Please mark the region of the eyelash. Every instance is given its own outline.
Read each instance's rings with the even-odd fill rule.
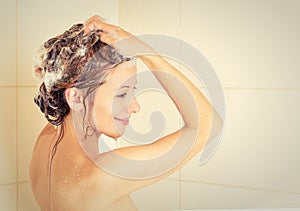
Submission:
[[[124,94],[117,95],[115,96],[122,98],[126,96],[128,94],[126,93],[122,93]]]
[[[116,95],[116,97],[123,98],[127,95],[127,93],[123,93],[123,94]],[[135,89],[137,89],[137,87],[132,88]]]

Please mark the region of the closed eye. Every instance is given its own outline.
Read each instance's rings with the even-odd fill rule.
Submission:
[[[128,93],[125,93],[121,94],[115,96],[117,97],[124,98],[127,94]]]
[[[118,95],[116,95],[116,97],[123,98],[128,94],[126,92]],[[133,87],[133,89],[137,89],[137,87]]]

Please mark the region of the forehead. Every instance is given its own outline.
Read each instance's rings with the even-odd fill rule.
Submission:
[[[136,74],[137,70],[136,65],[134,61],[128,61],[120,64],[110,72],[108,78],[109,78],[108,81],[110,84],[119,85],[123,84],[124,83],[135,83],[136,81]]]

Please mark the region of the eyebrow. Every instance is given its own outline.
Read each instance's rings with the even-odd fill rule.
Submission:
[[[119,90],[123,88],[130,88],[130,86],[124,85],[125,86],[121,86],[120,88],[117,89]]]
[[[116,90],[119,90],[125,88],[131,88],[131,86],[125,85],[121,86],[121,87]],[[137,82],[135,82],[134,87],[136,86]]]

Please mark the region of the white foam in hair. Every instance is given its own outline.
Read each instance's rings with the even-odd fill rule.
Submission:
[[[32,67],[34,75],[36,76],[39,81],[42,81],[44,77],[44,71],[42,67],[42,62],[43,62],[46,51],[46,50],[42,45],[38,50],[36,55],[34,56],[32,60],[33,60],[33,67]]]
[[[77,50],[76,55],[77,56],[84,56],[86,54],[87,50],[87,48],[81,48]]]
[[[63,75],[63,71],[61,69],[60,71],[54,72],[46,72],[44,75],[44,83],[47,90],[48,91],[50,91],[54,85],[58,80],[62,78]]]

